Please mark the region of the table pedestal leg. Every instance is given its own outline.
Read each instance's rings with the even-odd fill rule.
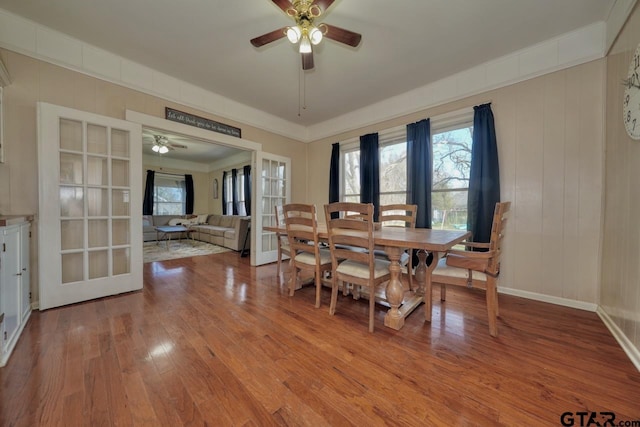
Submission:
[[[391,263],[389,267],[391,277],[386,287],[385,292],[386,298],[391,307],[385,316],[384,321],[384,325],[393,329],[398,330],[402,328],[404,324],[404,318],[399,309],[404,297],[404,288],[400,280],[401,266],[399,261],[402,252],[402,248],[390,247],[386,247],[385,251]],[[369,297],[375,297],[373,295]]]
[[[432,256],[433,258],[431,264],[427,268],[425,280],[424,296],[423,297],[425,305],[425,322],[431,322],[432,310],[432,273],[435,269],[438,263],[440,256],[440,252],[432,252]]]
[[[425,291],[426,272],[427,272],[426,262],[427,254],[424,250],[418,250],[417,254],[419,261],[416,267],[415,278],[418,284],[418,287],[416,291],[416,295],[424,295]]]

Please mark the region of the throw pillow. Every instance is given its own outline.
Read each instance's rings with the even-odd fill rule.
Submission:
[[[198,215],[197,218],[196,223],[199,224],[206,224],[208,216],[208,214],[200,214],[202,215]]]

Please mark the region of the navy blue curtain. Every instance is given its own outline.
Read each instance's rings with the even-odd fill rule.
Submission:
[[[339,143],[333,143],[332,148],[330,166],[329,199],[328,198],[329,203],[339,202],[339,191],[340,183],[339,181],[340,177],[339,170],[340,166],[339,162],[340,156],[340,148]],[[332,219],[338,218],[339,213],[334,211],[331,215]]]
[[[154,184],[155,171],[151,170],[147,170],[145,189],[144,197],[143,202],[143,215],[152,215],[153,213]]]
[[[185,205],[185,214],[193,214],[194,204],[194,191],[193,178],[191,174],[185,174],[185,188],[186,192]]]
[[[235,169],[232,169],[232,214],[234,215],[238,215],[238,207],[237,209],[238,201],[238,193],[237,189],[238,185],[237,180],[237,169],[233,168]]]
[[[247,165],[243,167],[244,183],[245,207],[246,211],[246,215],[251,216],[251,166]]]
[[[373,203],[374,207],[374,221],[378,221],[379,215],[380,199],[379,176],[379,142],[377,133],[360,136],[360,199],[361,203]]]
[[[227,204],[228,200],[226,181],[227,183],[227,172],[225,171],[223,172],[222,181],[222,213],[223,215],[227,215]]]
[[[432,192],[432,172],[433,166],[430,127],[430,119],[423,119],[423,120],[407,125],[407,203],[417,205],[416,228],[432,228],[431,190]]]
[[[467,227],[473,234],[473,242],[489,242],[495,205],[500,199],[499,164],[493,113],[489,103],[474,107],[474,123],[469,185],[468,198],[468,210]]]

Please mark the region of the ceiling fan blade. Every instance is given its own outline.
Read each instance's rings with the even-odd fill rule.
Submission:
[[[180,144],[171,142],[173,143],[169,143],[168,146],[171,148],[175,148],[185,149],[189,148],[185,145]]]
[[[283,27],[250,40],[251,44],[256,47],[260,47],[284,37],[285,37],[285,33],[286,27]]]
[[[288,0],[272,0],[278,7],[286,13],[287,10],[293,7],[290,1]]]
[[[310,53],[303,53],[301,54],[302,58],[302,69],[305,70],[309,70],[314,68],[314,65],[313,52],[308,52]]]
[[[324,36],[328,38],[347,45],[354,47],[358,46],[361,40],[362,35],[342,28],[322,23],[326,26],[327,30]]]
[[[324,13],[332,4],[335,0],[315,0],[314,4],[321,8],[322,13]]]

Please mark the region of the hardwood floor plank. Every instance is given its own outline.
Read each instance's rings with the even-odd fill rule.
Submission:
[[[100,357],[90,359],[85,361],[85,368],[84,387],[86,391],[85,395],[83,413],[88,415],[88,424],[98,426],[107,426],[111,425],[109,402],[107,387],[105,367],[102,359]]]
[[[234,252],[144,265],[144,290],[32,314],[7,366],[0,370],[0,425],[172,425],[260,426],[271,425],[480,425],[558,425],[563,412],[612,411],[618,420],[640,420],[640,375],[596,314],[500,294],[499,338],[489,337],[483,292],[448,288],[447,301],[441,304],[435,290],[432,322],[424,322],[424,311],[419,309],[407,317],[404,328],[397,331],[382,326],[386,308],[375,307],[376,333],[367,333],[367,300],[340,296],[335,317],[328,314],[330,289],[322,289],[322,307],[315,309],[315,288],[306,286],[289,298],[286,283],[275,276],[275,265],[254,268]]]

